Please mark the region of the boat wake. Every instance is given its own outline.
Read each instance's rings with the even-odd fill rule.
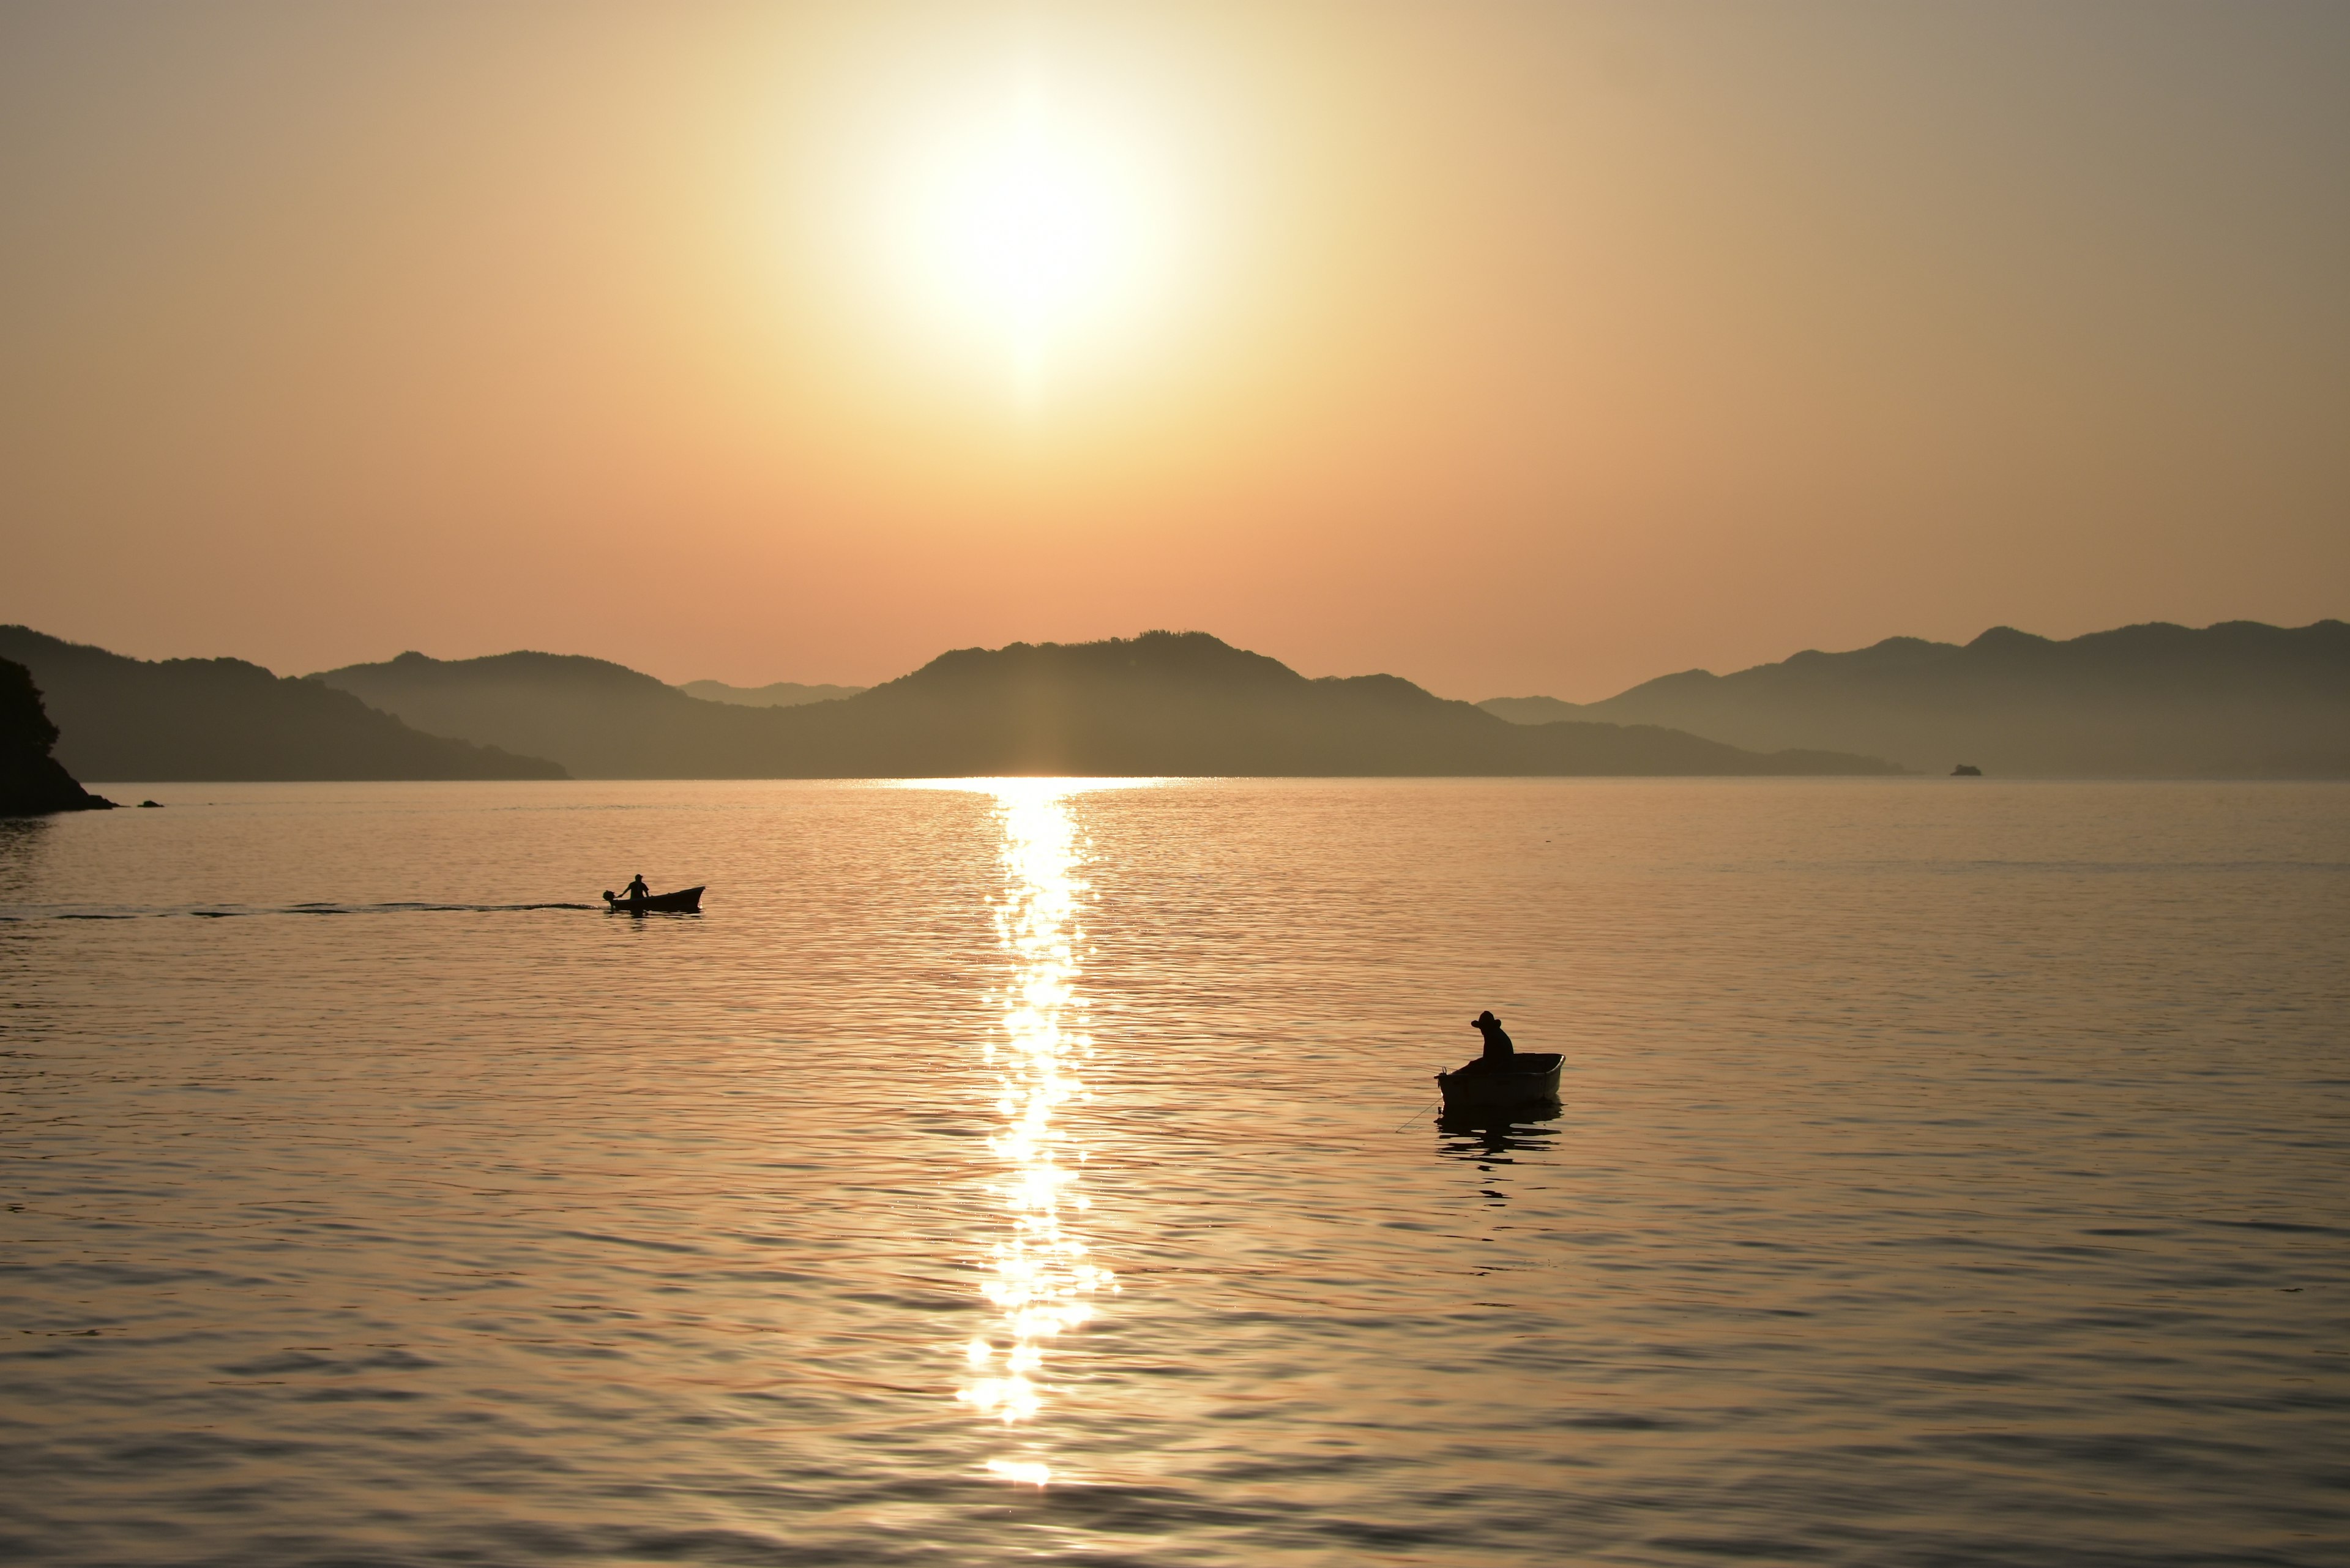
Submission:
[[[515,913],[546,910],[594,910],[603,907],[577,902],[480,903],[401,901],[379,903],[312,902],[283,906],[217,905],[152,907],[129,906],[57,906],[0,910],[0,922],[27,922],[58,920],[120,920],[176,918],[230,919],[278,916],[383,915],[426,913]]]

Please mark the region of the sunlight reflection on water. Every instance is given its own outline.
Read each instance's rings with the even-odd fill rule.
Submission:
[[[982,1290],[995,1316],[963,1349],[969,1378],[955,1398],[1007,1428],[1032,1419],[1045,1408],[1052,1342],[1081,1326],[1095,1314],[1090,1297],[1118,1290],[1114,1272],[1094,1262],[1078,1220],[1092,1205],[1079,1187],[1087,1155],[1059,1112],[1091,1096],[1078,1072],[1095,1055],[1087,999],[1078,992],[1085,846],[1068,805],[1070,795],[1101,783],[1062,779],[987,780],[997,805],[1006,888],[993,908],[998,941],[1014,968],[1001,993],[1001,1035],[983,1044],[983,1058],[998,1074],[994,1108],[1002,1121],[988,1144],[1002,1170],[1003,1230],[987,1250],[992,1272]],[[1052,1479],[1052,1468],[1039,1459],[995,1458],[985,1468],[1002,1480],[1043,1487]]]

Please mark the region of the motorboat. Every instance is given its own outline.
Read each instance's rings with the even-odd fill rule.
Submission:
[[[1518,1053],[1503,1057],[1479,1057],[1460,1069],[1436,1075],[1447,1115],[1532,1107],[1556,1102],[1563,1058],[1559,1054]]]
[[[668,893],[621,898],[608,889],[604,891],[608,911],[636,915],[658,912],[697,913],[704,886],[695,887]]]

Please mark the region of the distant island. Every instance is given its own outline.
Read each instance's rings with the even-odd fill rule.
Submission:
[[[756,688],[742,688],[710,680],[688,681],[676,688],[691,696],[705,701],[753,707],[785,707],[851,697],[864,691],[867,687],[781,681]]]
[[[27,668],[46,697],[47,715],[57,725],[57,758],[78,778],[141,782],[372,779],[547,779],[566,776],[556,763],[417,731],[393,716],[317,681],[280,678],[260,666],[232,659],[142,661],[13,626],[0,627],[0,656]]]
[[[31,672],[22,664],[0,659],[0,816],[40,815],[67,811],[111,808],[116,804],[86,790],[51,753],[59,732],[47,715]]]
[[[2325,619],[2297,629],[2239,621],[2196,629],[2158,622],[2058,641],[1997,627],[1962,646],[1898,637],[1851,652],[1808,652],[1721,677],[1699,670],[1656,679],[1605,701],[1581,705],[1545,697],[1492,699],[1481,707],[1520,724],[1586,720],[1662,725],[1748,749],[1822,748],[1885,756],[1916,771],[1949,774],[1957,763],[2002,776],[2350,777],[2350,624]]]
[[[644,674],[600,659],[526,652],[447,662],[412,653],[314,676],[425,732],[554,758],[579,777],[874,777],[1058,774],[1108,775],[1386,775],[1872,774],[1898,771],[1873,758],[1800,749],[1763,754],[1653,726],[1584,722],[1522,727],[1388,675],[1315,680],[1202,633],[1159,632],[1087,644],[1024,644],[948,652],[909,675],[842,699],[767,709],[701,701]]]

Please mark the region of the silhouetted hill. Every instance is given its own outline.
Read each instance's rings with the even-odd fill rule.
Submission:
[[[2350,626],[2330,619],[2295,629],[2234,621],[2198,630],[2158,622],[2056,641],[1999,627],[1962,647],[1900,637],[1843,654],[1811,651],[1723,677],[1699,670],[1662,677],[1596,704],[1577,705],[1545,698],[1493,699],[1481,706],[1520,723],[1576,719],[1664,724],[1746,748],[1822,747],[1887,756],[1913,768],[1940,774],[1963,762],[2005,775],[2350,776]]]
[[[316,680],[279,678],[259,666],[231,659],[142,661],[12,626],[0,628],[0,655],[29,668],[59,729],[58,760],[80,777],[140,781],[557,778],[564,771],[552,763],[425,733]]]
[[[524,651],[446,662],[411,651],[384,663],[346,667],[312,677],[396,715],[421,731],[556,758],[578,777],[770,777],[766,758],[783,743],[770,721],[782,711],[707,701],[617,663],[587,657]]]
[[[1154,634],[1082,645],[1030,644],[946,653],[909,676],[837,701],[765,710],[701,701],[623,667],[591,659],[525,653],[445,663],[415,654],[317,676],[432,732],[552,755],[583,776],[865,777],[1062,774],[1108,775],[1387,775],[1859,774],[1895,771],[1871,759],[1814,753],[1763,756],[1670,731],[1587,722],[1520,728],[1388,675],[1309,680],[1273,659],[1232,648],[1205,634]]]
[[[72,810],[109,808],[113,804],[85,790],[50,753],[59,732],[47,715],[30,671],[21,664],[0,659],[0,815],[25,815]]]
[[[866,687],[823,684],[806,684],[784,681],[755,688],[742,688],[713,680],[699,680],[683,683],[676,688],[700,700],[753,707],[783,707],[846,698],[865,691]]]

